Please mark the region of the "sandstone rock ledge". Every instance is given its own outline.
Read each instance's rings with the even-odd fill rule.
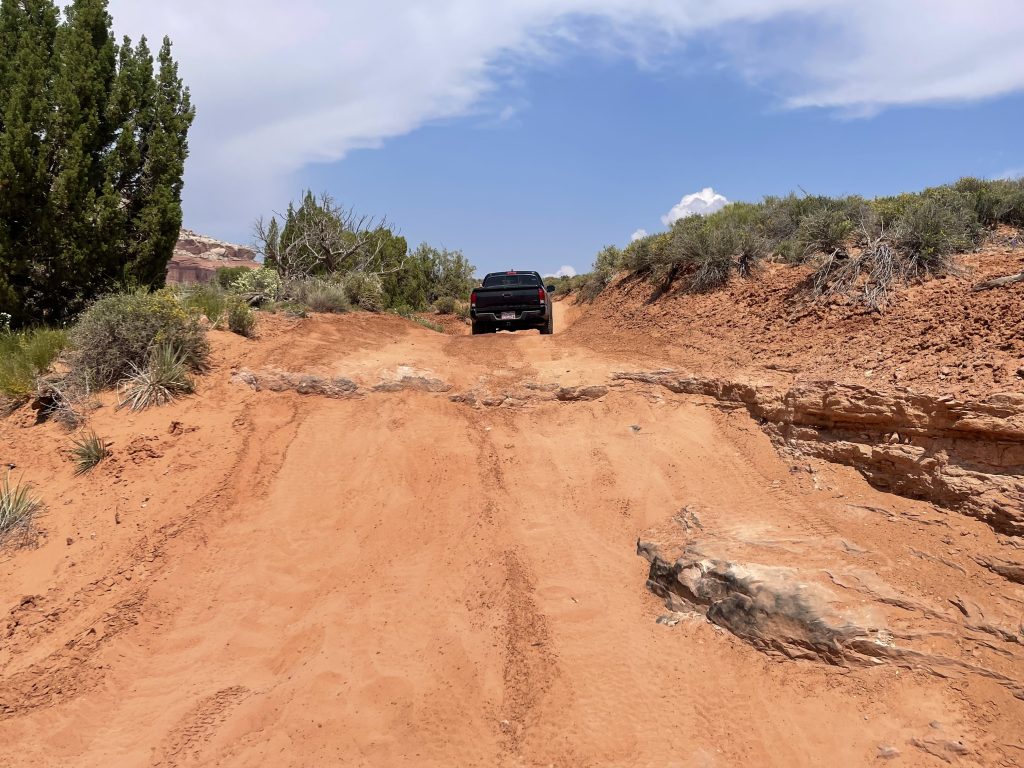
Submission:
[[[855,467],[876,487],[912,498],[920,498],[983,520],[1000,534],[1024,536],[1024,394],[999,394],[980,401],[966,402],[947,397],[932,397],[906,390],[884,392],[853,385],[819,382],[799,385],[785,392],[773,387],[686,376],[670,371],[616,373],[614,379],[662,386],[675,393],[704,396],[745,407],[780,448]]]

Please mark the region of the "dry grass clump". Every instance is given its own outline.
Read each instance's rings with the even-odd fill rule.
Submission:
[[[31,538],[34,520],[46,507],[32,492],[31,486],[20,482],[12,484],[9,470],[0,484],[0,546],[25,543]]]
[[[60,329],[38,328],[21,331],[0,331],[0,395],[15,401],[23,400],[33,394],[37,388],[38,379],[47,372],[67,345],[68,341],[66,332]]]

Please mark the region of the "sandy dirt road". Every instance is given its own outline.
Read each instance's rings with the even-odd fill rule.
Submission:
[[[0,766],[611,765],[694,766],[1020,765],[1024,760],[1024,704],[1012,687],[1024,674],[1013,635],[1024,592],[978,567],[972,556],[1001,546],[985,524],[875,491],[850,470],[783,458],[746,414],[653,389],[607,385],[622,362],[573,345],[570,334],[443,337],[393,318],[318,318],[250,345],[225,337],[216,341],[220,363],[195,399],[130,419],[104,408],[95,417],[97,429],[114,437],[115,462],[80,482],[23,430],[11,438],[14,454],[38,457],[31,472],[50,477],[51,511],[45,544],[2,563],[6,640],[0,660]],[[649,564],[637,555],[637,540],[686,510],[720,556],[779,567],[798,580],[843,567],[871,588],[839,587],[848,609],[924,644],[917,663],[834,666],[817,659],[780,661],[696,614],[672,612],[645,587]],[[358,397],[325,397],[306,386],[266,386],[286,374],[355,383]],[[990,626],[1011,628],[1005,637],[969,626],[954,599],[983,608]],[[924,651],[992,674],[929,663]],[[561,328],[571,324],[573,310],[559,305]],[[586,385],[605,385],[606,392],[575,394]]]

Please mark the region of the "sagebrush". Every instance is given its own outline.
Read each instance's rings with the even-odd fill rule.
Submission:
[[[857,196],[834,198],[808,194],[765,198],[759,203],[733,203],[710,215],[685,217],[674,223],[669,231],[640,238],[621,251],[610,247],[599,252],[592,271],[571,285],[585,300],[594,298],[610,283],[612,276],[621,270],[646,277],[664,286],[676,285],[693,292],[715,290],[735,276],[752,277],[763,260],[813,265],[812,295],[820,297],[843,294],[855,296],[873,308],[880,308],[890,301],[895,288],[911,281],[958,273],[957,255],[977,247],[987,230],[999,224],[1024,226],[1024,180],[994,181],[966,178],[954,183],[917,192],[868,200]]]
[[[205,368],[209,355],[209,345],[205,331],[195,314],[186,310],[173,294],[167,291],[149,293],[141,292],[117,294],[100,299],[88,308],[70,333],[73,350],[70,356],[73,373],[86,378],[96,386],[105,387],[116,384],[129,374],[146,368],[156,347],[174,348],[186,367],[197,371]]]

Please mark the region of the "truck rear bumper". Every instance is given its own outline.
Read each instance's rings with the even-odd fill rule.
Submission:
[[[515,319],[502,319],[503,312],[485,312],[473,310],[471,314],[472,319],[478,322],[500,325],[508,323],[526,326],[542,325],[546,319],[546,314],[545,309],[540,308],[533,310],[529,310],[515,311]]]

